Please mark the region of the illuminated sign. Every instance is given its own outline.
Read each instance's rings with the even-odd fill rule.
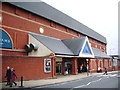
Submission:
[[[12,41],[9,35],[4,31],[0,29],[0,48],[7,48],[12,49]]]

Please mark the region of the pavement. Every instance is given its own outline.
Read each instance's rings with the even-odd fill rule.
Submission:
[[[34,87],[48,85],[55,84],[63,82],[68,82],[73,80],[82,79],[80,78],[90,77],[95,75],[99,75],[103,74],[103,72],[101,73],[89,73],[89,75],[86,74],[88,73],[81,73],[77,75],[64,75],[66,76],[62,75],[58,75],[57,78],[53,79],[45,79],[35,80],[23,81],[23,87],[19,87],[21,86],[21,82],[20,81],[15,83],[17,83],[17,86],[13,86],[13,87],[6,86],[6,82],[2,83],[1,82],[0,85],[2,84],[2,88],[3,90],[6,89],[13,89],[24,88],[28,89]]]

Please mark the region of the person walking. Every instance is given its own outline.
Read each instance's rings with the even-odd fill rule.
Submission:
[[[108,75],[107,70],[107,68],[104,68],[104,75]]]
[[[80,67],[80,73],[82,73],[83,65],[83,63]]]
[[[99,66],[97,70],[98,73],[101,72],[101,68]]]
[[[65,71],[64,75],[68,75],[68,69],[69,68],[65,67]]]
[[[12,67],[11,70],[11,77],[10,82],[10,86],[11,88],[14,82],[15,86],[18,84],[15,82],[15,80],[17,77],[14,69]]]
[[[8,65],[5,78],[7,79],[7,83],[6,86],[10,85],[11,72],[11,70],[9,66]]]

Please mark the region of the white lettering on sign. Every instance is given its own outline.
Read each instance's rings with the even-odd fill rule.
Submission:
[[[0,42],[9,43],[10,43],[10,40],[6,39],[1,39],[0,37]]]

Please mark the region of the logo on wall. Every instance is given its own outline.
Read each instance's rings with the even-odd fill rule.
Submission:
[[[51,72],[51,59],[44,59],[44,72]]]
[[[0,48],[7,48],[12,49],[12,41],[10,37],[4,30],[0,29]]]

